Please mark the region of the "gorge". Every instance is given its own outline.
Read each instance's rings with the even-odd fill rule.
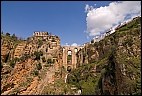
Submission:
[[[107,35],[98,41],[94,40],[81,46],[60,46],[60,37],[55,35],[51,35],[47,32],[34,32],[33,35],[25,40],[18,39],[15,35],[10,36],[7,32],[6,34],[1,33],[1,95],[63,95],[141,95],[141,17],[137,17],[122,26],[117,27],[115,31],[110,34],[109,35],[107,31]]]

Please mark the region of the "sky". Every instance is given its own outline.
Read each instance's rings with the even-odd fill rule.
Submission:
[[[135,16],[139,14],[141,15],[140,10],[141,12],[141,6],[140,2],[122,2],[102,1],[2,1],[1,4],[1,29],[4,33],[8,32],[11,34],[16,34],[16,36],[26,38],[32,36],[34,31],[46,31],[54,35],[56,35],[60,37],[61,41],[61,45],[65,45],[67,44],[75,46],[77,45],[81,45],[87,42],[90,42],[93,37],[99,34],[105,30],[117,24],[126,20],[126,17],[130,17],[128,19]]]

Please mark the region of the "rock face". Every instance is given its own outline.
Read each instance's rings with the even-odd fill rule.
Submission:
[[[1,47],[1,59],[3,62],[7,62],[7,59],[9,55],[12,48],[13,48],[13,44],[12,41],[9,41],[4,39]]]
[[[14,58],[19,58],[23,55],[26,44],[26,42],[23,42],[19,44],[18,45],[15,50],[14,54]]]
[[[141,62],[140,64],[141,58],[141,27],[140,25],[141,17],[139,17],[134,19],[123,27],[117,29],[115,33],[112,34],[107,36],[102,40],[93,44],[86,44],[86,46],[81,50],[77,53],[77,55],[78,65],[79,69],[76,69],[68,78],[70,83],[74,82],[73,84],[77,83],[77,85],[81,85],[78,87],[83,90],[82,94],[87,95],[87,94],[106,95],[122,95],[122,94],[126,95],[137,94],[141,94],[141,90],[140,92],[141,86],[140,76],[141,72],[140,70],[141,68]],[[93,68],[97,68],[95,70],[96,75],[93,75],[93,73],[90,73],[95,69]],[[96,82],[98,83],[92,83],[88,80],[92,80],[92,82]],[[92,85],[94,84],[94,88]],[[86,89],[89,88],[90,90]]]
[[[10,36],[4,36],[4,34],[3,33],[2,40],[3,42],[1,43],[2,47],[1,53],[2,51],[1,57],[2,57],[1,61],[2,65],[1,73],[2,78],[1,83],[2,81],[1,90],[2,94],[8,95],[9,94],[23,94],[28,95],[36,93],[38,84],[41,84],[40,79],[44,79],[45,76],[44,76],[46,72],[48,67],[53,66],[55,70],[53,71],[55,72],[59,72],[61,68],[62,64],[62,49],[60,45],[60,38],[57,36],[48,34],[48,32],[34,32],[33,36],[28,38],[27,40],[14,40],[14,38]],[[52,76],[51,81],[54,81],[54,76]],[[47,84],[43,85],[44,86]]]

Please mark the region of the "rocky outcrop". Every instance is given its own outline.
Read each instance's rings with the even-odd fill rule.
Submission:
[[[55,69],[53,73],[55,74],[55,71],[57,71],[59,72],[61,67],[62,61],[62,49],[60,45],[60,38],[57,36],[55,36],[47,34],[43,34],[39,36],[34,34],[34,36],[30,37],[26,40],[16,41],[14,41],[12,37],[8,36],[3,36],[2,39],[2,48],[1,53],[2,51],[1,57],[3,58],[1,62],[2,62],[1,77],[2,75],[1,84],[1,94],[6,95],[22,94],[29,95],[34,94],[39,90],[38,87],[39,84],[43,82],[40,81],[45,78],[46,72],[48,67],[54,67]],[[51,76],[51,77],[47,83],[53,83],[55,78],[55,76]],[[45,83],[41,85],[43,86],[42,87],[46,85]],[[49,58],[51,61],[50,63],[48,60]],[[47,74],[48,75],[51,73]]]
[[[106,95],[128,95],[141,94],[140,90],[141,88],[141,83],[140,78],[141,70],[140,72],[141,66],[141,62],[140,64],[141,58],[141,31],[140,20],[141,22],[141,17],[137,17],[139,18],[135,19],[124,26],[120,28],[117,29],[115,33],[112,34],[107,36],[103,39],[100,41],[93,44],[86,45],[83,49],[79,51],[77,55],[78,57],[78,66],[79,68],[74,71],[69,75],[68,79],[71,79],[67,82],[72,83],[78,85],[78,89],[79,87],[82,91],[82,94],[87,95],[87,94]],[[96,76],[91,73],[95,67],[96,65]],[[90,87],[90,90],[86,89]],[[91,86],[94,84],[94,87]],[[93,84],[90,80],[92,80]]]
[[[19,58],[23,55],[25,50],[24,51],[26,44],[26,42],[21,42],[23,43],[18,44],[15,50],[14,54],[14,58]]]

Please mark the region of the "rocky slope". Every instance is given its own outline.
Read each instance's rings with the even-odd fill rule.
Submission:
[[[141,17],[136,17],[138,18],[135,18],[130,22],[123,26],[117,29],[116,32],[108,36],[107,36],[102,40],[101,41],[86,45],[83,49],[78,52],[78,68],[70,73],[68,76],[68,83],[76,85],[78,88],[82,90],[82,94],[85,95],[93,94],[98,95],[136,95],[141,94],[141,24]]]
[[[25,94],[23,95],[39,94],[43,94],[41,89],[39,88],[46,86],[51,83],[54,83],[54,80],[55,72],[60,73],[60,69],[59,68],[62,61],[61,59],[62,55],[62,49],[60,46],[59,36],[49,36],[45,38],[36,36],[29,37],[27,40],[18,40],[16,36],[12,37],[7,33],[1,35],[1,45],[2,45],[1,49],[2,54],[1,55],[1,94],[4,95]],[[58,77],[62,77],[62,73],[61,75],[58,75]],[[54,70],[50,70],[53,66]],[[52,81],[50,82],[43,82],[45,81]]]

